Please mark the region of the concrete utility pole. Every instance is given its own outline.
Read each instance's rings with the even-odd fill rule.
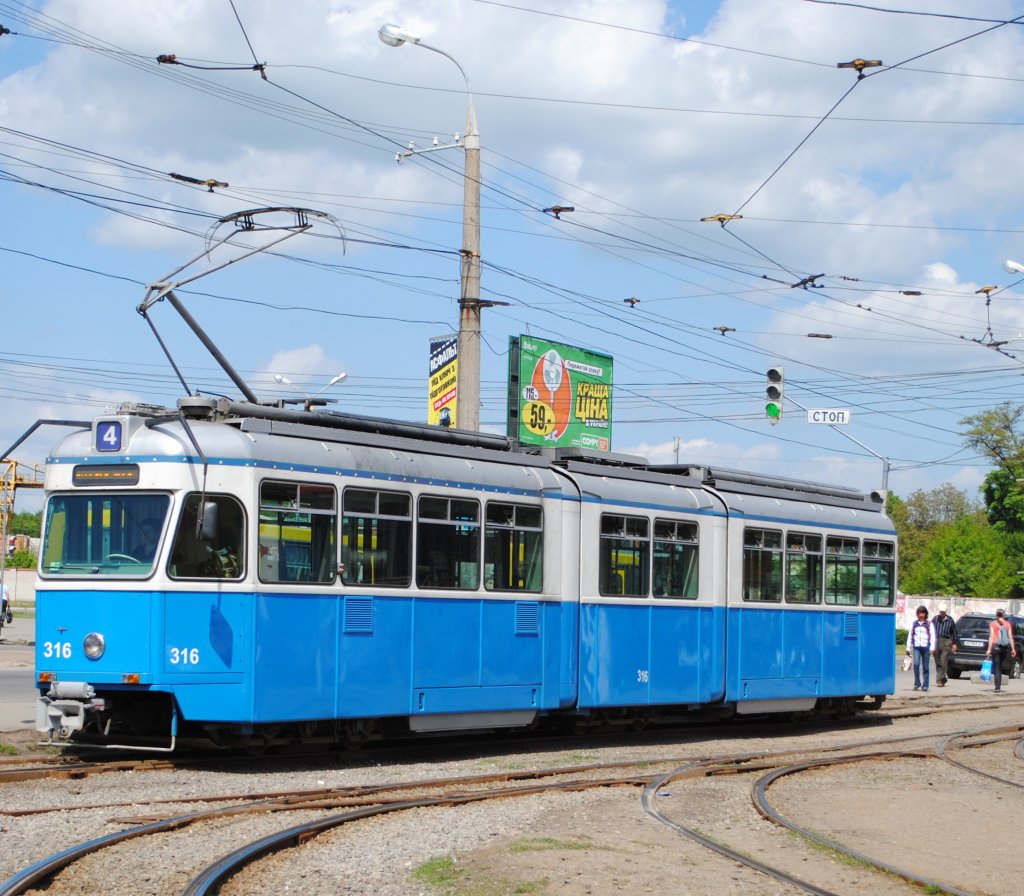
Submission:
[[[465,138],[465,153],[462,261],[460,275],[461,285],[459,305],[460,314],[459,335],[459,391],[457,411],[457,423],[460,428],[479,431],[480,417],[481,358],[480,353],[481,329],[480,273],[480,142],[472,96],[470,93]],[[469,93],[468,78],[466,84]]]
[[[457,60],[445,51],[427,44],[393,24],[385,24],[378,30],[379,39],[388,46],[399,47],[406,43],[428,49],[449,59],[458,69],[465,81],[468,102],[466,128],[463,144],[465,153],[463,222],[463,246],[461,251],[459,313],[459,348],[458,399],[456,425],[460,429],[479,430],[480,412],[480,359],[481,307],[498,303],[480,301],[480,141],[472,93],[467,75]],[[398,158],[418,151],[411,148],[408,153],[399,154]]]

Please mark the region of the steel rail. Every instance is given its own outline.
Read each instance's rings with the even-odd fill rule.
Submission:
[[[815,896],[838,896],[834,892],[817,886],[787,873],[773,866],[768,865],[705,836],[694,829],[687,827],[665,815],[657,806],[657,796],[662,787],[670,781],[706,764],[698,762],[680,768],[654,780],[645,789],[642,796],[642,805],[645,811],[662,824],[714,852],[722,856],[777,880],[797,887]]]
[[[523,780],[527,778],[629,767],[637,764],[654,765],[689,762],[706,759],[698,754],[693,756],[650,758],[617,762],[561,767],[543,770],[526,770],[495,775],[464,776],[456,778],[419,780],[385,787],[378,785],[354,785],[350,788],[317,788],[304,791],[268,791],[245,794],[225,794],[206,797],[158,799],[144,802],[145,805],[178,804],[189,802],[210,802],[256,800],[280,798],[299,793],[306,793],[316,796],[341,792],[359,794],[441,786],[445,782],[457,784],[507,780]],[[64,805],[26,809],[0,809],[0,816],[21,816],[90,809],[115,808],[140,804],[138,800],[69,806]],[[897,738],[861,740],[823,747],[814,752],[834,752],[880,745],[925,740],[945,734],[928,733]],[[139,765],[123,765],[127,760],[116,761],[108,767],[102,764],[97,765],[95,772],[122,770],[172,770],[183,764],[192,764],[187,760],[149,760],[137,760]],[[779,757],[808,753],[805,749],[739,754],[716,760],[722,762],[747,761],[763,757]],[[251,763],[251,757],[229,757],[195,759],[194,764],[230,762],[236,759]],[[326,754],[299,753],[289,758],[304,761]],[[70,777],[85,777],[80,772]],[[5,780],[0,771],[0,783]]]
[[[327,798],[330,790],[319,793],[289,794],[284,796],[258,800],[242,806],[235,805],[181,814],[148,822],[128,830],[111,833],[67,848],[33,863],[0,883],[0,896],[20,896],[80,859],[107,847],[142,836],[176,830],[204,820],[261,812],[338,808]],[[556,790],[581,790],[620,785],[640,786],[649,780],[649,774],[640,777],[632,776],[529,785],[525,787],[478,791],[474,793],[449,793],[440,797],[426,798],[425,804],[461,804],[506,795],[528,794]],[[416,800],[388,801],[383,807],[390,812],[407,804],[421,804]],[[388,784],[377,787],[380,794],[403,789],[403,785]],[[465,784],[466,780],[450,779],[433,787],[454,783]],[[623,762],[618,766],[636,766],[638,762]],[[539,777],[547,776],[549,770],[533,774]],[[372,789],[368,787],[362,793],[369,795]],[[417,782],[420,788],[432,786]],[[177,802],[193,801],[186,797]],[[360,808],[358,812],[370,811]]]
[[[755,771],[765,767],[764,761],[804,751],[792,750],[779,752],[691,762],[655,780],[645,789],[642,800],[644,809],[661,823],[715,852],[750,868],[814,894],[826,894],[830,892],[779,869],[740,853],[666,816],[657,806],[657,793],[670,781],[688,777]],[[766,780],[769,784],[787,771],[775,766],[775,770],[762,777],[754,788],[755,805],[762,816],[882,870],[930,886],[944,886],[934,882],[907,876],[902,870],[848,850],[840,844],[827,840],[772,815],[772,811],[763,811],[757,800],[757,786]],[[790,772],[829,765],[871,760],[892,760],[915,756],[935,759],[936,753],[933,747],[927,751],[883,751],[849,757],[835,757],[810,761],[787,767]],[[924,734],[883,741],[867,742],[859,746],[889,744],[934,738],[936,734]],[[945,735],[944,742],[962,736],[976,736],[1011,730],[1001,729],[979,729]],[[957,896],[974,896],[947,887],[940,891]],[[1024,738],[1018,744],[1024,752]],[[744,767],[739,766],[740,761],[751,763]],[[815,752],[835,752],[827,748]],[[1022,725],[1012,730],[1019,731]]]
[[[557,784],[538,784],[515,788],[446,795],[440,797],[401,801],[386,805],[362,808],[295,826],[272,834],[239,848],[203,869],[182,892],[182,896],[212,896],[230,878],[248,864],[271,853],[304,844],[320,834],[351,821],[388,814],[408,809],[463,805],[494,799],[533,795],[557,791],[574,792],[612,786],[641,786],[649,783],[650,775],[595,781],[576,781]]]
[[[381,794],[413,789],[435,789],[440,786],[459,786],[548,777],[654,764],[664,765],[677,759],[640,759],[610,763],[513,772],[436,780],[282,792],[266,795],[233,795],[205,798],[206,801],[238,799],[250,800],[247,804],[208,809],[154,820],[130,819],[131,823],[146,822],[128,831],[115,832],[68,848],[35,863],[0,883],[0,896],[18,896],[84,856],[110,845],[149,834],[174,830],[204,819],[256,812],[338,808],[341,801],[375,796],[388,812],[409,802],[419,805],[419,801],[381,799]],[[534,784],[529,787],[432,798],[438,805],[460,800],[471,802],[507,794],[516,795],[563,789],[579,790],[627,784],[648,784],[643,803],[650,813],[663,820],[647,793],[657,793],[649,775],[638,777],[616,778],[569,782],[564,784]],[[763,751],[716,758],[691,758],[686,765],[658,778],[659,785],[697,769],[708,775],[760,770],[769,759],[808,752],[805,748],[771,752]],[[937,736],[932,733],[898,738],[840,744],[820,748],[814,752],[835,752],[875,745],[924,740]],[[749,866],[751,861],[692,832],[681,831],[709,847]],[[175,763],[164,760],[145,760],[145,764],[174,768]],[[202,801],[203,797],[185,797],[161,802],[180,803]],[[669,819],[663,819],[671,828],[682,829]],[[65,807],[60,810],[97,807]],[[20,810],[8,810],[7,814],[15,814]],[[289,838],[287,832],[282,832],[285,841]],[[39,810],[22,810],[27,814]]]
[[[9,756],[0,757],[0,783],[57,777],[80,778],[109,771],[171,769],[183,764],[254,762],[250,754],[220,752],[213,754],[200,755],[178,754],[174,759],[131,759],[73,760],[67,754],[51,757],[31,757]],[[824,726],[831,729],[883,723],[889,720],[937,715],[951,712],[982,711],[995,707],[1024,706],[1024,698],[1007,698],[983,702],[952,700],[946,695],[942,704],[858,713],[851,718],[826,718],[812,716],[786,724],[787,732]],[[679,731],[692,731],[708,737],[719,732],[731,736],[740,736],[746,731],[783,726],[763,717],[744,722],[732,720],[725,724],[717,722],[706,725],[696,725],[691,721],[675,724],[658,724],[656,734],[649,728],[645,739],[650,742],[659,736],[667,736]],[[333,750],[311,752],[296,752],[292,754],[274,754],[277,760],[307,761],[336,754]],[[621,738],[625,733],[623,729],[616,727],[606,731],[592,730],[585,736],[590,739]],[[402,741],[394,750],[418,746],[433,747],[437,742],[421,739],[417,741]],[[447,741],[446,746],[469,744],[468,740]],[[510,741],[489,739],[488,745],[499,746]],[[579,743],[579,735],[570,739],[573,744]],[[524,742],[521,737],[511,741],[518,744]],[[545,740],[543,745],[550,747],[553,741]]]
[[[1010,740],[1018,737],[1024,729],[1024,724],[993,729],[984,729],[947,736],[937,743],[935,751],[937,757],[968,772],[1000,783],[1019,788],[1024,788],[1024,784],[968,765],[947,755],[947,750],[951,747],[962,749]],[[960,746],[955,742],[978,736],[986,738],[981,741]],[[1016,740],[1015,751],[1019,758],[1024,759],[1018,751],[1024,743],[1024,738]]]
[[[0,883],[0,896],[19,896],[81,858],[109,846],[137,837],[175,830],[201,820],[240,814],[278,810],[314,808],[305,804],[307,800],[324,799],[335,793],[340,798],[377,795],[408,789],[455,785],[462,786],[492,782],[496,780],[547,777],[611,768],[621,768],[651,763],[649,758],[612,763],[504,773],[497,775],[470,776],[431,782],[421,781],[382,785],[357,785],[351,788],[329,788],[300,792],[288,792],[259,799],[244,806],[230,806],[193,812],[150,821],[130,830],[115,832],[68,848],[36,862]],[[715,763],[721,771],[736,763],[762,760],[770,754],[760,752],[720,758],[691,761],[689,765],[710,766]],[[627,780],[644,785],[651,779],[649,775],[641,778],[619,779],[605,779],[582,784],[576,781],[574,789],[607,786]],[[527,793],[557,788],[548,785],[534,785],[521,791]],[[851,745],[838,745],[824,750],[855,748]],[[496,791],[484,791],[474,799],[479,800]],[[186,796],[174,802],[196,801]],[[909,740],[918,740],[931,735],[909,737]],[[783,751],[783,756],[805,751]],[[657,761],[662,764],[678,760],[668,759]],[[399,803],[390,803],[392,812]]]
[[[868,761],[895,760],[907,757],[910,753],[866,754],[857,756],[839,757],[800,763],[780,768],[761,777],[752,787],[752,798],[756,809],[764,818],[782,827],[786,828],[830,849],[924,888],[927,892],[952,896],[984,896],[984,894],[963,890],[952,885],[924,877],[853,849],[841,843],[802,826],[781,815],[767,799],[767,790],[771,784],[783,777],[806,771],[830,766]],[[917,754],[922,758],[936,758],[934,752],[928,754]]]
[[[219,802],[276,799],[305,794],[315,797],[326,795],[354,795],[451,785],[496,782],[628,767],[635,765],[663,765],[673,763],[690,763],[707,759],[724,763],[751,761],[758,758],[775,758],[808,753],[806,749],[737,754],[717,758],[694,756],[637,759],[618,762],[559,767],[542,770],[526,770],[490,775],[464,776],[446,779],[424,779],[392,785],[353,785],[343,788],[313,788],[302,791],[270,791],[185,798],[180,797],[145,801],[145,805],[180,804],[188,802]],[[0,809],[0,816],[21,816],[141,805],[139,800],[42,807],[23,809],[12,808]],[[898,738],[859,740],[822,747],[812,752],[827,753],[890,744],[904,743],[965,733],[958,731],[909,735]],[[138,760],[139,766],[123,765],[124,760],[115,761],[110,767],[99,764],[96,771],[176,769],[180,764],[193,764],[185,760],[158,760]],[[227,757],[195,759],[195,764],[230,762],[236,759],[250,763],[251,757]],[[288,758],[305,761],[327,754],[300,753]],[[0,783],[4,780],[0,771]]]
[[[327,797],[358,797],[383,793],[528,780],[629,768],[641,765],[665,765],[682,761],[678,758],[654,759],[647,758],[606,763],[555,767],[547,769],[511,771],[479,775],[426,779],[395,783],[353,785],[295,790],[203,796],[188,796],[145,801],[145,805],[175,804],[209,802],[288,800],[296,802],[305,799],[319,799]],[[140,800],[122,802],[56,806],[24,809],[1,809],[0,814],[15,817],[61,812],[139,806]]]

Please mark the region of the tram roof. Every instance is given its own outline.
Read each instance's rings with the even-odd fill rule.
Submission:
[[[825,524],[850,522],[851,513],[885,514],[880,494],[867,495],[847,487],[695,464],[651,465],[642,457],[577,449],[528,449],[503,436],[358,415],[307,411],[203,396],[182,399],[177,410],[125,403],[117,414],[133,418],[131,454],[182,456],[194,453],[193,437],[209,456],[266,459],[267,437],[273,438],[272,460],[287,464],[363,468],[384,463],[381,473],[452,478],[451,460],[466,461],[465,478],[487,484],[501,480],[509,466],[519,467],[536,485],[548,479],[552,465],[566,471],[587,493],[609,499],[664,501],[666,485],[676,492],[671,502],[682,508],[708,508],[712,492],[733,512],[764,517],[786,505],[786,517],[816,519]],[[66,437],[53,452],[54,457],[91,455],[91,433],[79,431]],[[327,446],[346,446],[342,454]],[[419,458],[414,473],[409,460]],[[814,507],[834,509],[824,513]],[[364,450],[376,456],[372,462]]]

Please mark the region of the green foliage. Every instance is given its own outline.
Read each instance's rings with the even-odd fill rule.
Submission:
[[[991,526],[983,513],[977,512],[954,522],[944,524],[936,528],[921,559],[903,580],[904,590],[913,593],[933,593],[985,597],[1004,597],[1010,594],[1016,583],[1017,563],[1000,534]]]
[[[527,852],[557,850],[586,850],[592,848],[592,844],[583,840],[568,840],[543,837],[544,838],[531,838],[515,841],[509,845],[510,852]]]
[[[1006,532],[1024,532],[1024,494],[1017,480],[1024,475],[1024,405],[1006,402],[996,407],[960,420],[961,424],[968,427],[964,435],[968,446],[984,454],[996,467],[986,477],[983,487],[984,499],[989,521],[1000,530]]]
[[[896,646],[898,647],[906,645],[908,638],[909,630],[897,628],[896,631]]]
[[[413,870],[410,876],[415,880],[435,889],[444,896],[510,896],[535,893],[541,889],[539,884],[532,882],[523,882],[516,884],[503,880],[493,878],[467,867],[460,868],[453,857],[439,857],[427,861]]]
[[[5,755],[17,755],[18,751],[16,747],[12,745],[4,743],[0,743],[0,754]]]
[[[26,550],[14,551],[14,554],[7,558],[6,564],[7,568],[32,569],[36,567],[37,558],[35,554]]]
[[[917,490],[905,499],[889,493],[888,512],[898,532],[900,547],[899,588],[908,593],[927,593],[938,589],[924,585],[935,577],[921,566],[928,560],[938,535],[959,521],[978,512],[978,506],[966,493],[947,483],[929,491]]]
[[[1011,470],[1019,467],[1024,456],[1024,406],[1005,401],[996,407],[962,419],[960,424],[968,427],[964,435],[968,446],[984,454],[999,467]]]
[[[1017,533],[1024,532],[1024,494],[1014,472],[1004,468],[997,468],[986,475],[982,488],[986,509],[990,523],[1002,532]]]
[[[459,873],[455,866],[455,860],[448,856],[431,859],[412,870],[413,878],[423,883],[438,887],[444,886],[453,882]]]
[[[41,512],[30,513],[28,512],[21,512],[13,515],[9,529],[9,534],[18,534],[33,537],[39,537],[41,529]]]
[[[978,503],[970,499],[967,493],[949,483],[945,483],[928,491],[918,490],[912,493],[906,500],[907,515],[909,524],[918,530],[928,530],[945,523],[954,522],[978,510]]]
[[[929,491],[918,490],[905,499],[890,494],[888,508],[900,540],[899,588],[907,594],[942,594],[987,597],[1006,597],[1019,593],[1024,583],[1016,573],[1024,567],[1024,492],[1018,491],[1015,478],[1001,469],[989,474],[986,485],[992,480],[1011,501],[995,500],[986,489],[985,511],[964,492],[947,483]]]

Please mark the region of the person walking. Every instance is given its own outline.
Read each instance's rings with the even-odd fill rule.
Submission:
[[[1015,658],[1017,654],[1014,638],[1012,625],[1005,619],[1004,609],[997,609],[994,620],[989,624],[990,630],[987,657],[992,660],[994,689],[996,693],[1001,692],[1002,665],[1007,651]]]
[[[936,686],[945,687],[947,680],[947,669],[950,656],[957,651],[956,639],[957,635],[954,621],[947,613],[947,606],[943,604],[938,607],[938,612],[933,624],[935,629],[936,645],[935,655],[936,675]]]
[[[935,652],[935,629],[933,624],[928,621],[928,609],[923,605],[916,608],[916,620],[912,623],[908,638],[908,644],[913,652],[914,666],[914,691],[921,690],[925,691],[929,690],[930,658]]]

